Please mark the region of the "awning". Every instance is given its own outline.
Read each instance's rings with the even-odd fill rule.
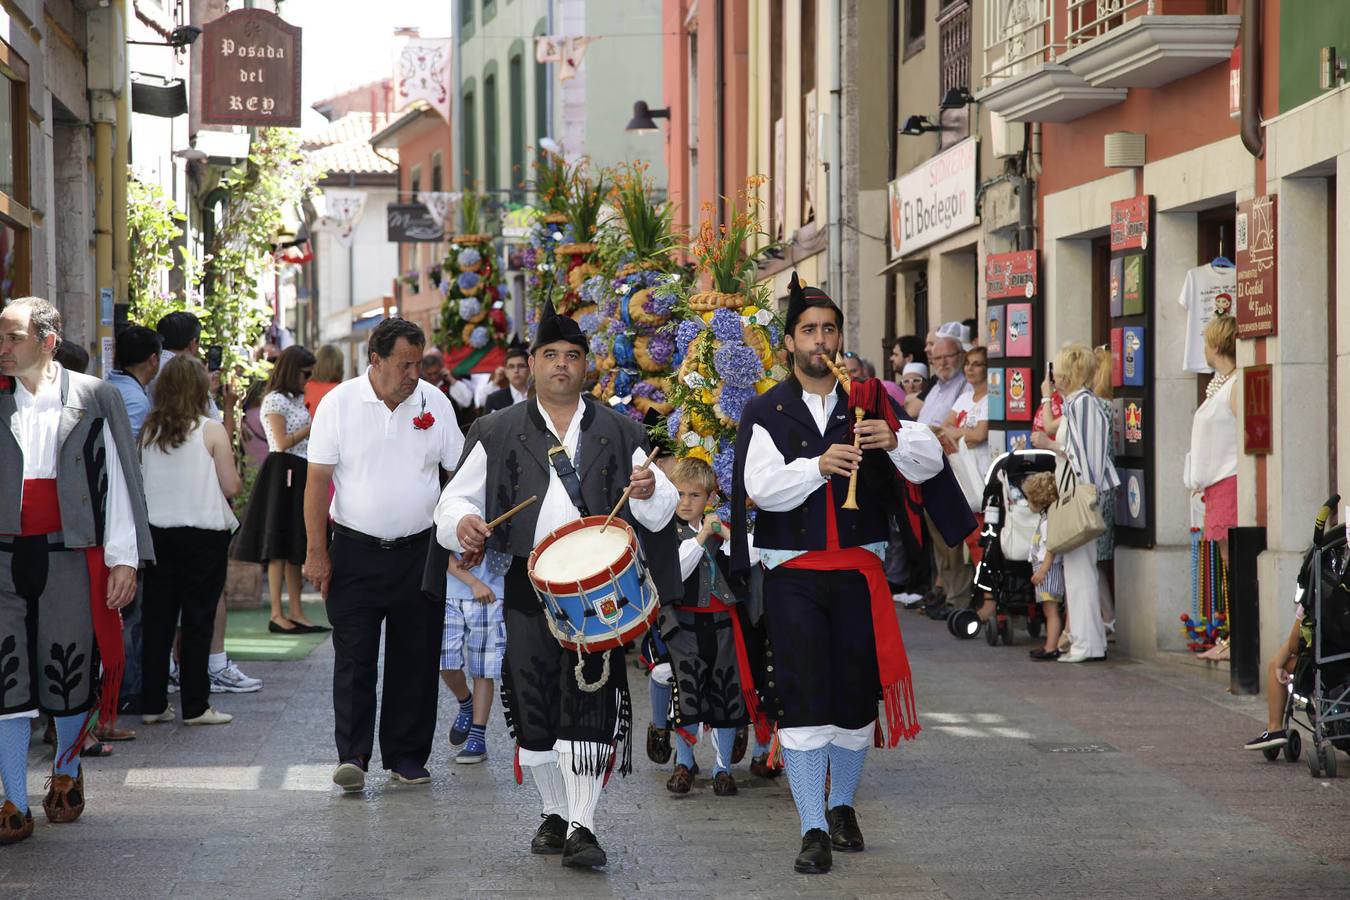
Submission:
[[[881,269],[877,271],[873,277],[881,277],[896,272],[910,270],[918,270],[926,268],[929,257],[925,256],[910,258],[903,257],[893,260]]]
[[[491,375],[498,367],[504,365],[506,353],[505,348],[499,345],[493,345],[478,349],[465,345],[453,349],[443,355],[445,367],[456,377],[464,377],[471,374],[480,373]]]

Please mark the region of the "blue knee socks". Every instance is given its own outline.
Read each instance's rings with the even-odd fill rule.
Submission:
[[[804,751],[783,749],[783,754],[786,764],[788,782],[800,817],[802,836],[812,829],[829,830],[824,814],[825,784],[827,766],[830,760],[830,752],[825,746],[817,749]]]
[[[828,808],[832,809],[838,806],[853,806],[855,792],[861,776],[867,748],[855,750],[846,749],[832,743],[828,748],[828,755],[830,766],[830,788],[828,800]]]
[[[78,776],[80,768],[80,748],[71,749],[74,742],[78,740],[86,718],[86,713],[66,716],[53,716],[57,738],[57,746],[55,759],[59,762],[54,767],[55,775]],[[68,754],[71,758],[63,765],[59,764],[60,760]]]
[[[672,685],[664,684],[655,679],[649,678],[651,706],[652,710],[651,719],[653,726],[658,729],[666,729],[669,725],[669,710],[672,694]]]
[[[684,765],[692,770],[694,763],[693,745],[677,732],[673,732],[671,737],[675,752],[676,765]],[[695,724],[686,727],[696,738],[699,726]]]
[[[27,760],[32,724],[30,718],[12,718],[0,720],[0,777],[6,797],[23,813],[28,812]]]
[[[761,742],[756,735],[754,741],[753,757],[767,757],[770,750],[772,738],[768,741]],[[754,726],[750,725],[752,736],[754,735]]]
[[[716,753],[716,759],[714,767],[714,773],[730,771],[731,763],[731,754],[736,735],[737,728],[716,728],[713,735]]]

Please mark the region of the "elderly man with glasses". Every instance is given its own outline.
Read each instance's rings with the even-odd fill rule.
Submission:
[[[962,372],[965,354],[964,327],[958,322],[949,322],[938,328],[928,355],[931,368],[936,378],[916,417],[918,422],[928,426],[942,439],[940,429],[960,396],[972,388]],[[938,618],[943,615],[948,602],[969,594],[974,573],[964,557],[962,544],[950,548],[928,517],[928,528],[938,573],[934,585],[924,597],[926,608],[931,616]]]

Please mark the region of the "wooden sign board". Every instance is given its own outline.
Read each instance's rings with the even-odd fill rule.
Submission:
[[[301,29],[286,22],[272,12],[260,9],[238,9],[203,25],[203,65],[202,120],[204,124],[267,127],[299,127],[301,123]]]
[[[1277,274],[1277,204],[1275,195],[1267,195],[1239,204],[1236,220],[1236,241],[1237,297],[1236,304],[1237,334],[1238,338],[1253,338],[1277,334],[1278,297]]]
[[[1028,250],[987,255],[985,276],[987,299],[1021,298],[1030,299],[1037,293],[1037,250]]]
[[[407,243],[438,242],[444,239],[444,231],[441,221],[428,210],[427,206],[421,203],[407,203],[405,204],[388,204],[387,209],[387,238],[388,242]]]
[[[1272,398],[1273,394],[1273,374],[1271,365],[1251,365],[1243,368],[1243,450],[1246,455],[1267,455],[1273,452]]]
[[[1147,249],[1149,245],[1150,194],[1111,203],[1109,230],[1111,251],[1134,249]]]

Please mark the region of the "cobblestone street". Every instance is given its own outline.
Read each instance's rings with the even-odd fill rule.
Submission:
[[[1347,808],[1347,782],[1313,780],[1304,765],[1272,764],[1236,748],[1259,728],[1259,705],[1193,675],[1123,662],[1097,666],[1032,665],[1022,644],[1009,649],[952,641],[940,624],[906,613],[902,619],[917,674],[924,732],[917,742],[893,752],[870,754],[858,805],[869,848],[863,855],[836,855],[833,873],[813,878],[792,873],[798,822],[784,781],[762,782],[743,774],[738,798],[715,798],[705,777],[682,799],[664,791],[665,776],[636,749],[634,776],[610,783],[596,824],[611,861],[605,874],[565,872],[555,858],[533,857],[525,850],[535,823],[533,790],[514,785],[504,726],[494,708],[487,766],[451,766],[444,739],[453,703],[444,695],[431,789],[390,786],[377,768],[363,796],[340,796],[331,782],[330,645],[300,663],[249,664],[267,683],[262,693],[214,698],[237,719],[225,727],[136,726],[140,738],[87,767],[89,809],[74,826],[39,824],[34,839],[0,851],[0,888],[5,896],[190,897],[296,897],[627,896],[637,894],[754,897],[809,895],[912,897],[1342,897],[1350,875],[1340,824]],[[634,675],[640,728],[645,730],[645,680]],[[66,881],[47,880],[56,859],[69,868]],[[1088,744],[1109,752],[1050,752]],[[41,805],[42,779],[31,780],[35,808]],[[32,770],[46,768],[43,747]]]

